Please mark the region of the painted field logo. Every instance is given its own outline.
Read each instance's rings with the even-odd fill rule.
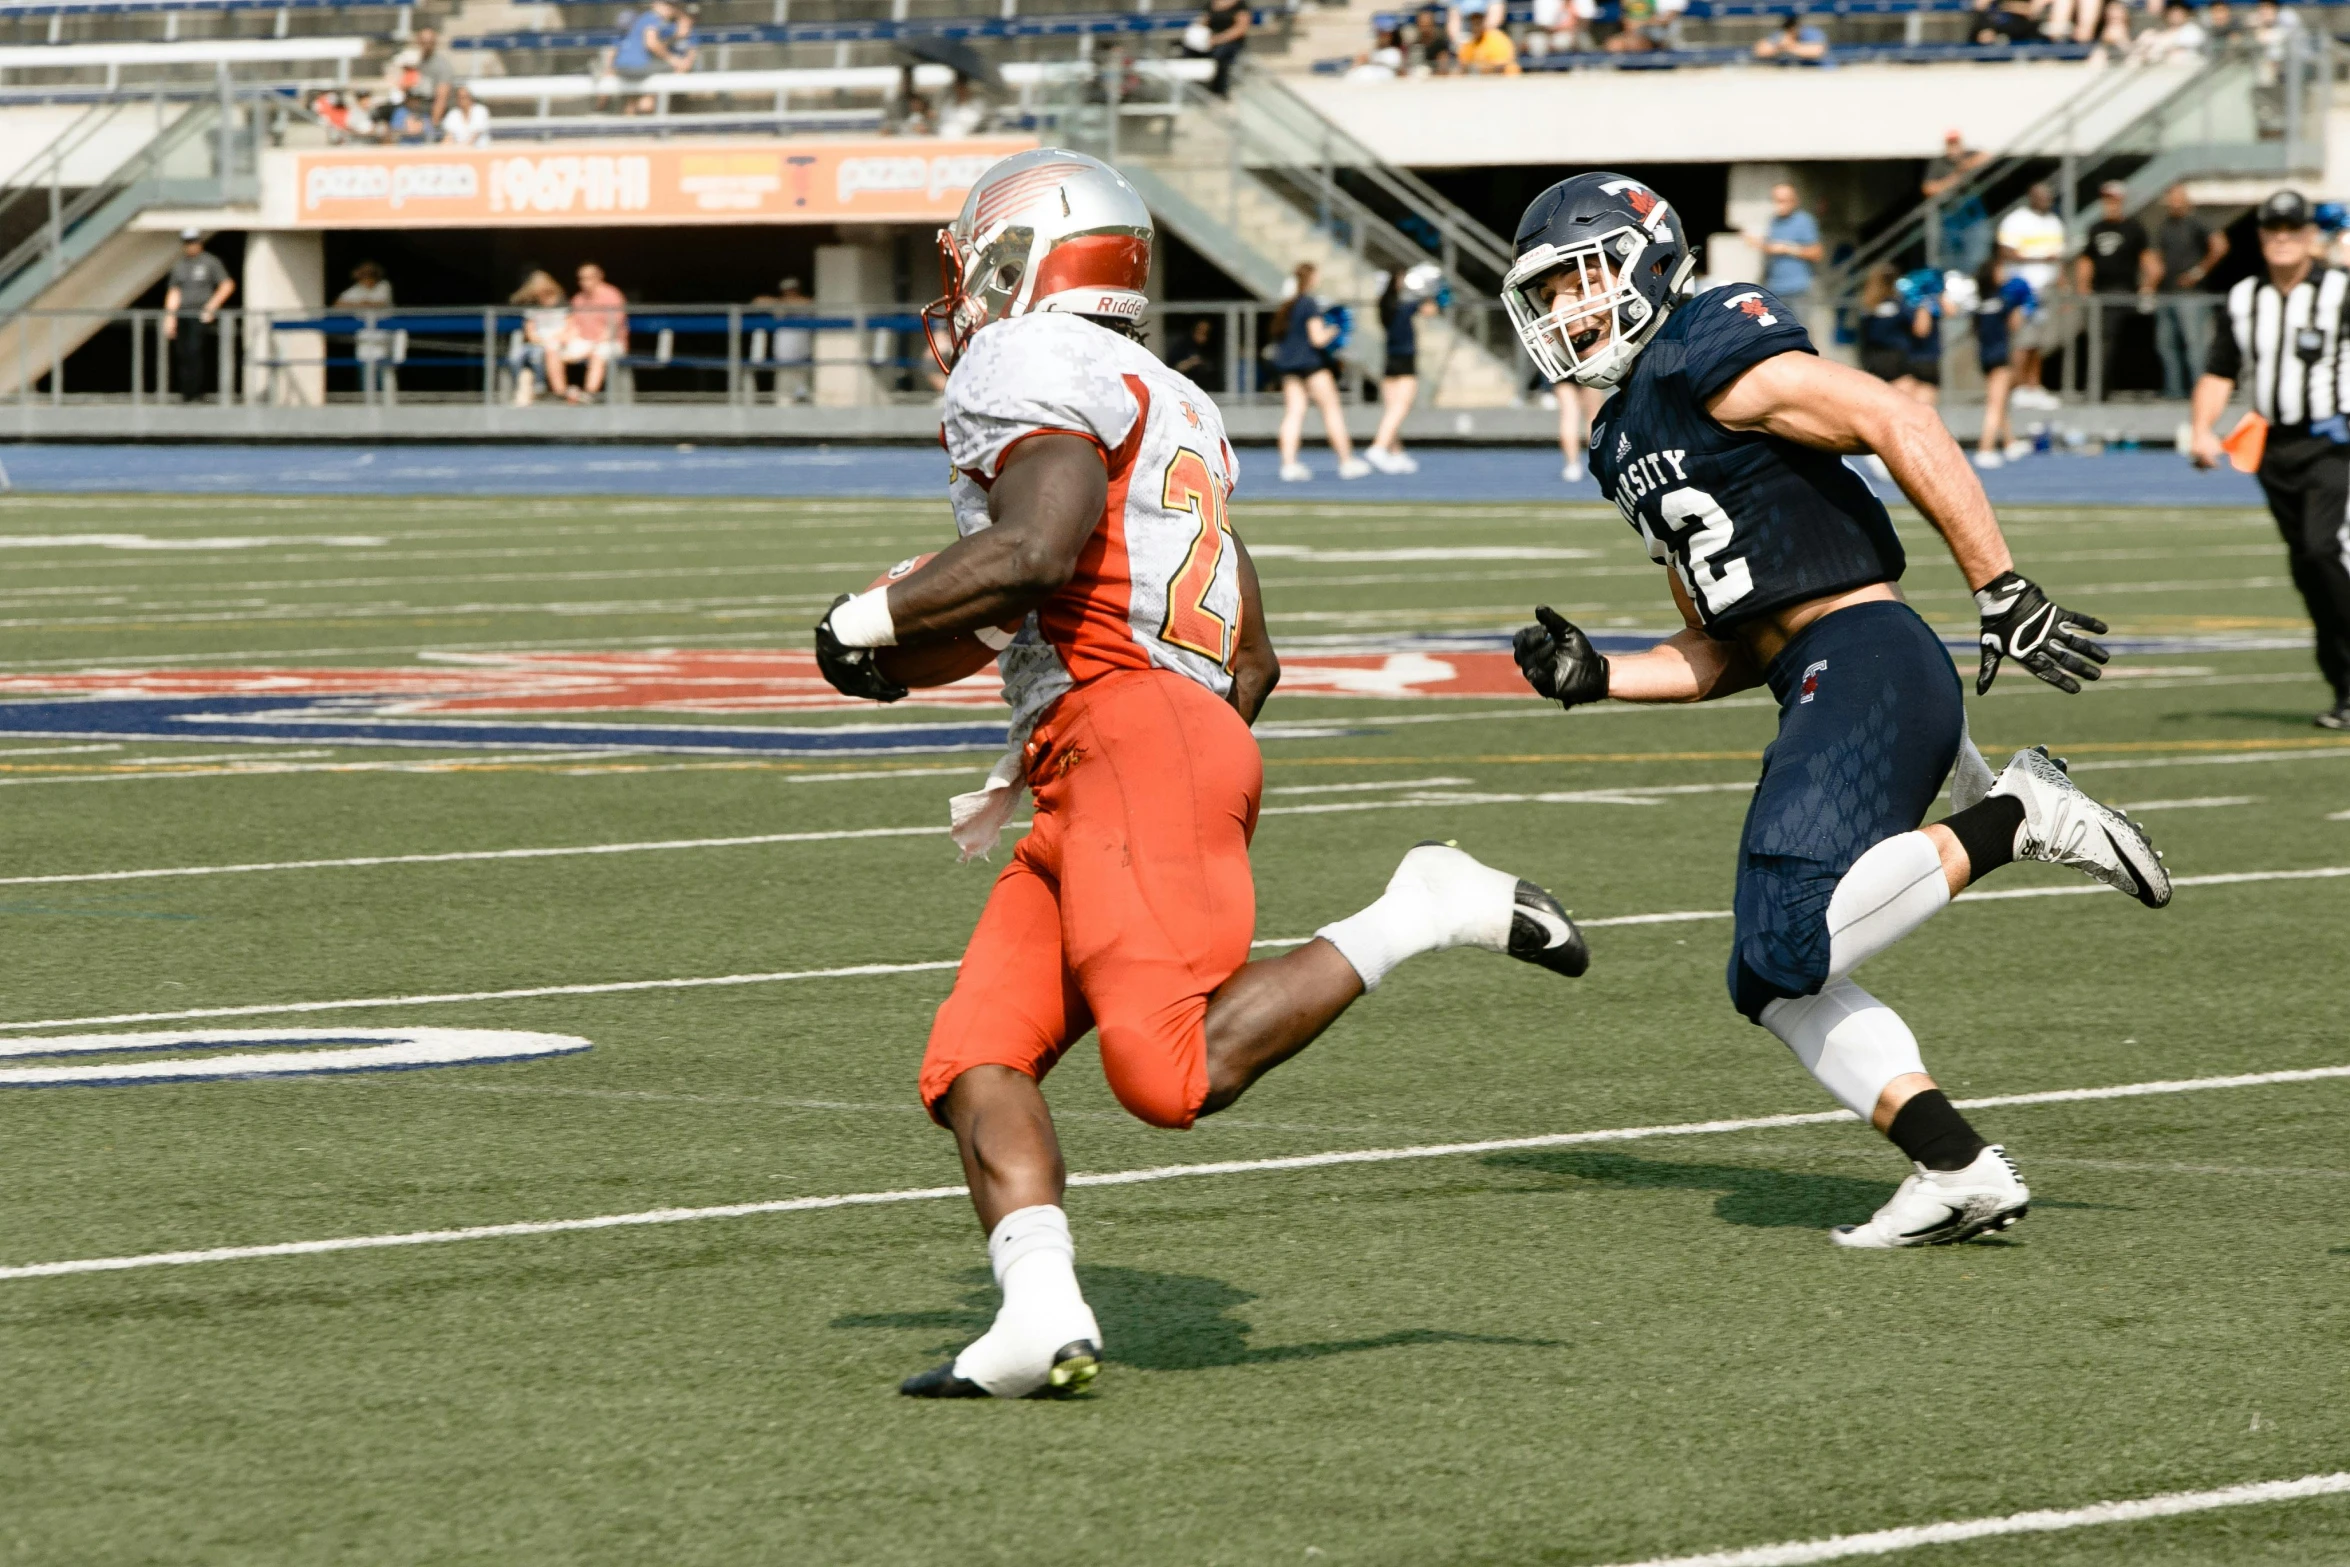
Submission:
[[[12,1039],[0,1043],[0,1058],[102,1057],[74,1063],[0,1067],[0,1088],[103,1086],[321,1076],[506,1063],[585,1052],[592,1044],[582,1037],[528,1032],[441,1028],[389,1030],[311,1028],[298,1030],[193,1030]]]

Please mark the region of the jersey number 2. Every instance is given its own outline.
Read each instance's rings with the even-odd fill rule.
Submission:
[[[1170,512],[1190,511],[1198,521],[1198,531],[1181,566],[1166,586],[1166,615],[1160,635],[1167,643],[1201,654],[1221,666],[1228,666],[1231,655],[1232,628],[1225,618],[1209,609],[1206,602],[1214,589],[1229,527],[1224,490],[1198,452],[1181,447],[1165,471],[1161,504]]]
[[[1686,588],[1710,616],[1717,616],[1749,594],[1753,586],[1749,565],[1744,559],[1732,559],[1715,566],[1711,559],[1731,542],[1735,525],[1709,492],[1693,488],[1681,488],[1664,494],[1659,501],[1660,516],[1672,533],[1670,544],[1680,558],[1681,575]]]

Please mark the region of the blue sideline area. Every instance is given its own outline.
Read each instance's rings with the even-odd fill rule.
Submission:
[[[0,461],[16,493],[363,494],[573,495],[929,498],[943,495],[945,465],[936,445],[803,445],[678,447],[670,445],[210,445],[0,444]],[[1340,482],[1327,449],[1309,445],[1304,455],[1317,478],[1298,484],[1277,484],[1272,449],[1246,446],[1239,451],[1243,500],[1510,502],[1600,499],[1592,480],[1563,484],[1556,450],[1543,447],[1420,447],[1418,475]],[[2228,471],[2198,473],[2168,450],[2139,450],[2092,457],[2035,456],[1983,477],[1995,502],[2123,506],[2259,506],[2262,498],[2251,478]]]

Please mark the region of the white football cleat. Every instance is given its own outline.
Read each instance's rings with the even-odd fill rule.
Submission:
[[[1283,482],[1301,482],[1311,480],[1313,476],[1312,469],[1301,462],[1283,463],[1279,470],[1279,479]]]
[[[1858,1249],[1892,1249],[1955,1243],[1983,1233],[2006,1230],[2027,1214],[2031,1193],[2002,1147],[1991,1144],[1961,1171],[1933,1171],[1920,1164],[1866,1224],[1835,1227],[1829,1234],[1837,1246]]]
[[[1350,458],[1340,463],[1338,475],[1341,480],[1356,480],[1369,476],[1373,470],[1371,464],[1359,458]]]
[[[1589,952],[1579,928],[1550,892],[1507,872],[1488,867],[1453,845],[1430,840],[1406,853],[1386,888],[1388,896],[1408,898],[1430,921],[1428,951],[1470,944],[1503,953],[1571,977],[1579,976],[1588,968]]]
[[[1975,467],[1985,471],[1997,470],[2005,466],[2005,458],[1999,450],[1979,450],[1973,456],[1972,460]]]
[[[1989,792],[1992,797],[2014,797],[2023,807],[2025,819],[2015,842],[2016,857],[2069,866],[2131,895],[2150,908],[2163,908],[2173,896],[2169,875],[2145,831],[2120,812],[2093,799],[2072,782],[2060,762],[2050,757],[2043,746],[2018,750]]]
[[[1561,475],[1563,483],[1572,484],[1581,482],[1585,475],[1584,465],[1579,458],[1569,458],[1563,466]]]

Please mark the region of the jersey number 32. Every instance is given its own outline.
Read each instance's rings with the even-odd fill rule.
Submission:
[[[1709,618],[1717,618],[1753,591],[1753,582],[1747,561],[1741,557],[1718,562],[1714,559],[1733,539],[1734,523],[1710,494],[1690,486],[1669,491],[1659,498],[1659,513],[1665,532],[1662,538],[1642,519],[1641,530],[1650,540],[1652,556],[1662,559],[1668,549],[1685,589]]]

